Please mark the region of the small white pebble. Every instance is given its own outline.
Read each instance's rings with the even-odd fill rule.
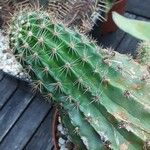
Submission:
[[[9,47],[9,40],[8,35],[4,35],[3,33],[5,32],[2,30],[0,30],[0,69],[7,73],[11,74],[12,75],[16,76],[21,73],[22,73],[21,76],[25,76],[22,74],[25,74],[21,71],[23,70],[22,67],[19,62],[18,63],[11,51]]]
[[[64,146],[66,145],[62,145],[61,147],[60,145],[60,150],[69,150]]]
[[[58,124],[57,128],[59,132],[60,130],[60,133],[63,129],[63,128],[62,124]]]
[[[7,53],[6,56],[7,59],[9,59],[13,56],[11,54]]]
[[[60,124],[61,122],[61,117],[59,115],[58,120]]]
[[[58,146],[61,147],[61,145],[62,144],[58,143]]]
[[[60,137],[58,141],[61,145],[65,144],[65,140]]]
[[[67,138],[70,142],[71,140],[71,139],[69,135],[67,135]]]

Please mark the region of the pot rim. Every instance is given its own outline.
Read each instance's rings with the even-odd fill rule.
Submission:
[[[57,128],[58,122],[59,112],[57,108],[58,107],[54,107],[53,121],[52,124],[52,139],[54,146],[54,150],[59,150],[58,142],[57,133]]]

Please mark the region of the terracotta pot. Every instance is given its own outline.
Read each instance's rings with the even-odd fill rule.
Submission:
[[[107,21],[103,22],[100,27],[101,29],[101,34],[104,35],[110,32],[116,31],[117,30],[117,26],[116,25],[113,21],[112,16],[112,11],[118,12],[120,14],[124,14],[126,8],[127,0],[118,0],[118,1],[112,8],[109,12],[108,15]]]
[[[58,141],[57,127],[58,123],[58,119],[59,115],[58,110],[57,108],[53,108],[55,109],[53,116],[52,129],[52,136],[53,140],[52,138],[54,146],[54,150],[59,150]]]

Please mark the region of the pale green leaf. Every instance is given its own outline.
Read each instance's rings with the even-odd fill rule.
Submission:
[[[119,28],[135,37],[141,39],[141,40],[150,41],[150,22],[143,21],[132,19],[127,18],[122,16],[115,12],[113,12],[113,19],[116,24]]]

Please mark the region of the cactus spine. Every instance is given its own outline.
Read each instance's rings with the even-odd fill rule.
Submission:
[[[101,49],[93,42],[83,35],[78,32],[73,31],[66,27],[61,23],[57,23],[49,17],[46,13],[33,11],[22,13],[14,19],[10,35],[11,47],[25,69],[29,68],[33,80],[35,80],[35,89],[39,89],[44,94],[48,96],[61,106],[70,118],[70,122],[74,127],[76,132],[86,147],[86,149],[95,150],[99,150],[107,148],[117,150],[122,150],[126,149],[133,150],[140,150],[144,147],[147,147],[150,137],[150,97],[149,93],[150,89],[150,78],[143,80],[143,76],[149,76],[149,72],[147,71],[145,66],[140,65],[127,56]]]

